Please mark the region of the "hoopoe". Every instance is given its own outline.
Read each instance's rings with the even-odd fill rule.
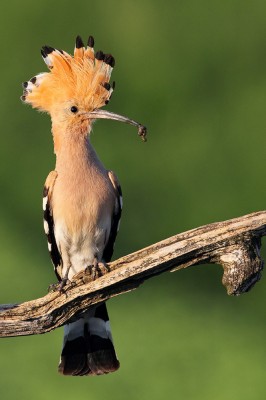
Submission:
[[[145,140],[146,128],[134,121],[122,116],[99,109],[108,103],[115,85],[110,85],[110,76],[115,63],[113,56],[99,51],[94,55],[94,39],[90,35],[86,49],[81,39],[78,35],[73,56],[49,46],[44,46],[41,51],[42,56],[51,72],[37,74],[28,81],[23,83],[24,91],[21,99],[33,107],[50,114],[52,122],[52,130],[56,160],[55,170],[48,175],[45,183],[43,196],[44,228],[48,242],[48,247],[57,278],[61,282],[60,288],[77,273],[89,267],[96,271],[100,263],[109,262],[112,256],[115,239],[117,234],[122,207],[122,192],[114,172],[106,170],[97,155],[90,142],[90,136],[93,120],[101,118],[112,119],[128,123],[138,127],[140,136]],[[89,309],[77,319],[65,325],[63,346],[58,371],[65,375],[99,375],[114,371],[120,367],[114,348],[106,305],[102,303]]]

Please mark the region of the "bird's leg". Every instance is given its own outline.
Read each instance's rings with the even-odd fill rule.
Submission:
[[[61,293],[64,287],[68,281],[68,277],[69,271],[71,267],[71,266],[70,262],[67,267],[66,272],[61,281],[59,286],[59,290]]]

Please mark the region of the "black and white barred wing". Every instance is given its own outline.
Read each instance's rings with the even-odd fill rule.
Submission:
[[[62,270],[62,259],[57,246],[54,233],[54,223],[51,202],[53,188],[57,177],[57,171],[51,171],[48,176],[45,183],[43,193],[43,216],[44,230],[47,237],[48,244],[48,248],[50,255],[54,268],[58,280],[61,280]]]
[[[122,197],[122,192],[121,187],[117,178],[114,172],[112,171],[108,171],[108,175],[111,182],[116,192],[116,201],[114,211],[112,216],[112,220],[110,233],[109,238],[104,250],[103,255],[103,260],[108,263],[111,259],[113,254],[114,246],[116,238],[119,228],[120,221],[122,210],[122,204],[123,206]]]

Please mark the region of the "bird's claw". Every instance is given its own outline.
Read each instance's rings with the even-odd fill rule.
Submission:
[[[58,290],[59,284],[57,283],[52,283],[54,284],[50,284],[48,287],[48,293],[56,292]]]
[[[90,275],[92,280],[93,281],[102,276],[107,272],[109,272],[109,268],[107,264],[103,262],[99,262],[96,257],[93,263],[93,264],[86,267],[85,272],[86,273]]]

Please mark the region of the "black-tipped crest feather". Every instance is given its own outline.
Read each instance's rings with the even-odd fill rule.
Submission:
[[[84,44],[81,37],[78,35],[76,38],[76,48],[78,49],[84,47]]]
[[[89,36],[88,41],[87,43],[89,47],[93,48],[94,46],[94,42],[95,44],[93,36]]]
[[[45,55],[46,56],[53,52],[55,49],[53,47],[45,45],[44,47],[43,45],[41,52],[42,50]]]

